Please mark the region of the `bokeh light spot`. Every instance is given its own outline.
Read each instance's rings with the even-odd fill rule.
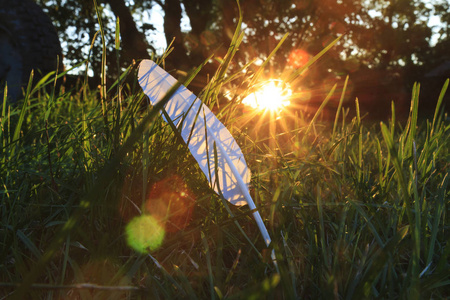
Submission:
[[[166,232],[176,232],[185,228],[191,222],[193,208],[195,203],[195,199],[193,195],[182,178],[177,175],[173,175],[154,184],[150,189],[144,208],[145,213],[151,214],[155,218],[163,225]]]
[[[165,234],[164,230],[155,218],[150,215],[145,214],[134,218],[127,224],[126,229],[126,236],[127,244],[136,251],[141,253],[145,253],[149,250],[153,251],[159,248],[163,241]]]
[[[310,56],[306,51],[299,49],[295,49],[291,51],[288,58],[288,64],[293,67],[295,68],[299,68],[303,66],[310,60]]]

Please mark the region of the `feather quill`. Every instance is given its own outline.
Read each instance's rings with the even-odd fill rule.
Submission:
[[[223,196],[231,203],[238,206],[247,204],[251,210],[267,246],[271,243],[269,234],[249,193],[248,187],[251,175],[243,154],[237,143],[228,130],[199,98],[182,85],[174,94],[164,107],[167,115],[180,131],[181,136],[188,146],[192,154],[210,183],[213,189],[217,192],[221,191]],[[169,89],[176,84],[177,80],[151,60],[143,60],[140,65],[138,75],[138,81],[144,92],[149,98],[152,105],[158,103]],[[163,118],[167,121],[164,113]],[[274,252],[271,257],[274,258]]]

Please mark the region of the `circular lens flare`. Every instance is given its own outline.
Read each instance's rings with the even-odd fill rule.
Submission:
[[[293,67],[295,68],[299,68],[302,67],[310,60],[311,56],[310,54],[305,51],[301,49],[295,49],[291,51],[288,58],[288,64]]]
[[[261,85],[261,88],[245,97],[242,102],[246,105],[250,106],[256,109],[277,111],[290,104],[289,98],[292,94],[292,90],[287,86],[283,86],[283,83],[279,80],[269,80]]]
[[[162,224],[167,232],[173,233],[186,228],[189,224],[191,220],[195,199],[193,195],[182,178],[177,175],[173,175],[154,184],[150,189],[149,195],[144,207],[144,212],[150,214]]]
[[[131,220],[127,225],[125,230],[127,243],[132,248],[136,251],[140,253],[145,253],[149,250],[152,251],[158,249],[161,245],[165,236],[165,232],[163,228],[159,223],[153,216],[149,215],[141,215]]]

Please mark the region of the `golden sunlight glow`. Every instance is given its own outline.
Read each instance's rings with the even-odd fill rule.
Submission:
[[[274,111],[282,109],[284,107],[289,105],[290,103],[289,99],[292,94],[291,88],[282,85],[284,84],[279,80],[269,80],[261,85],[261,88],[245,97],[242,102],[243,103],[256,109],[265,110],[270,110]]]

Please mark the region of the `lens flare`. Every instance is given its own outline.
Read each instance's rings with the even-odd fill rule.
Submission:
[[[150,214],[157,219],[164,228],[166,232],[176,232],[185,228],[190,223],[192,215],[195,199],[193,195],[182,178],[176,175],[173,175],[156,183],[151,187],[146,201],[144,207],[144,212]]]
[[[164,230],[155,218],[150,215],[145,214],[134,218],[127,224],[125,231],[126,235],[127,244],[136,251],[140,253],[147,253],[148,250],[153,251],[159,248],[163,241],[165,234]]]
[[[288,86],[283,87],[283,84],[278,80],[269,80],[268,82],[264,83],[260,89],[250,94],[241,101],[246,105],[250,106],[253,108],[263,110],[270,110],[274,111],[279,110],[286,106],[290,104],[289,98],[292,94],[291,90]]]
[[[288,58],[288,64],[293,67],[295,68],[299,68],[303,66],[310,60],[311,56],[310,54],[305,51],[301,49],[295,49],[291,51]]]

